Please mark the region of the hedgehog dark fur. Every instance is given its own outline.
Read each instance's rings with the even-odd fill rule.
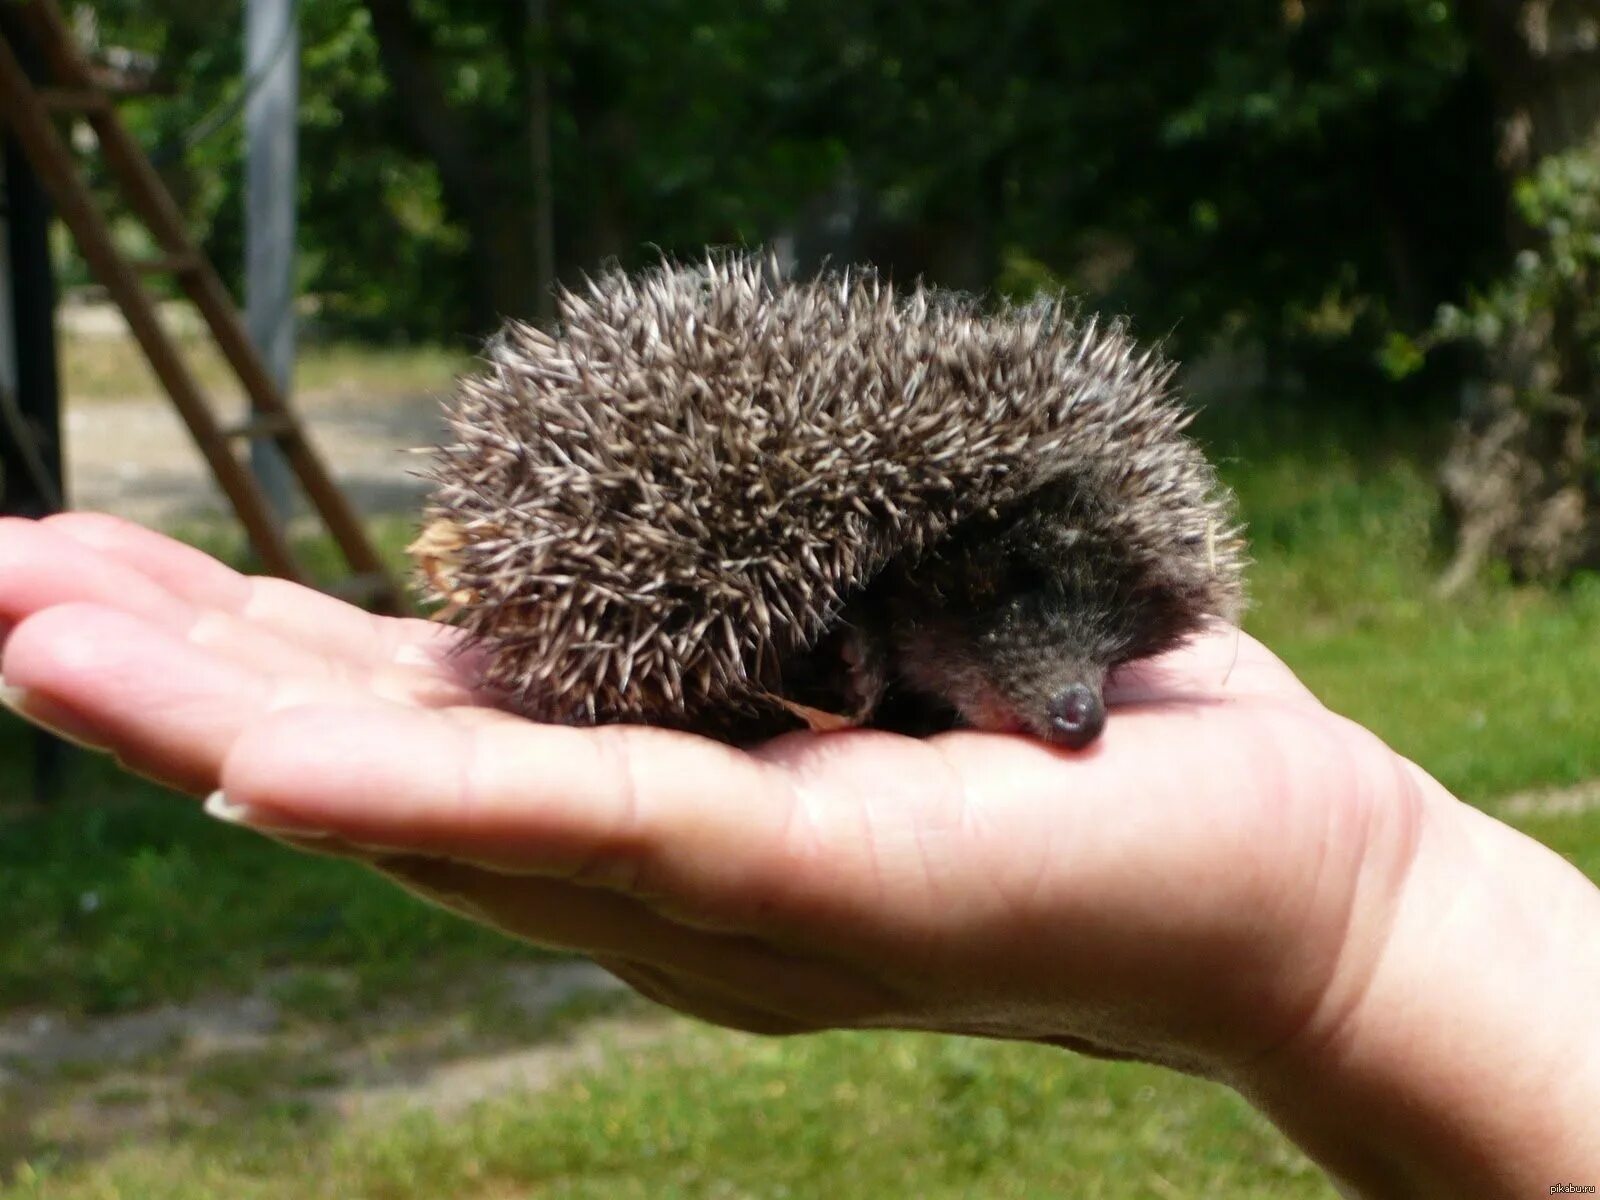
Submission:
[[[546,722],[662,724],[743,742],[799,727],[811,709],[917,734],[961,724],[1028,731],[1074,747],[1089,743],[1105,724],[1102,686],[1109,670],[1180,644],[1210,617],[1233,618],[1240,602],[1243,553],[1230,498],[1185,430],[1189,414],[1168,395],[1173,367],[1134,344],[1121,324],[1080,323],[1056,302],[982,313],[972,301],[918,288],[902,296],[868,270],[789,283],[755,257],[731,256],[629,276],[615,271],[560,299],[557,336],[514,322],[488,348],[486,370],[463,381],[447,411],[455,441],[436,452],[430,522],[420,553],[435,593],[452,599],[460,623],[487,652],[486,682],[515,710]]]

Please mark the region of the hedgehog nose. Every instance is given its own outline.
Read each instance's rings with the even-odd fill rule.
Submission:
[[[1102,733],[1106,722],[1106,713],[1103,701],[1096,690],[1083,683],[1073,683],[1055,695],[1047,704],[1046,712],[1049,722],[1048,742],[1076,750],[1088,746]]]

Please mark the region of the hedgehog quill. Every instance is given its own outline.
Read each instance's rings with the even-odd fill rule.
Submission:
[[[1082,321],[1056,301],[983,312],[974,301],[917,287],[902,294],[868,269],[789,281],[759,257],[732,255],[630,275],[614,271],[559,297],[557,334],[511,322],[446,405],[452,440],[435,451],[424,531],[413,549],[428,591],[484,652],[484,684],[512,710],[545,722],[657,724],[744,744],[794,729],[865,725],[919,735],[962,726],[1029,733],[1072,749],[1089,745],[1105,727],[1104,682],[1114,669],[1179,645],[1212,618],[1233,619],[1241,601],[1244,552],[1231,498],[1185,429],[1191,414],[1171,396],[1172,365],[1134,342],[1122,324]]]

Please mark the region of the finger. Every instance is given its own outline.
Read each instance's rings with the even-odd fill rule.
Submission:
[[[214,790],[224,756],[243,728],[278,709],[312,701],[375,705],[385,703],[370,692],[327,677],[269,676],[205,649],[163,627],[118,610],[67,603],[30,616],[14,629],[0,656],[0,670],[19,713],[81,743],[110,752],[135,771],[187,792],[200,793]]]
[[[911,943],[938,952],[934,939],[1048,905],[1046,885],[1065,894],[1050,902],[1091,919],[1105,896],[1129,892],[1141,929],[1171,930],[1192,886],[1259,899],[1265,885],[1230,866],[1258,854],[1262,837],[1281,837],[1290,859],[1313,853],[1292,840],[1323,829],[1321,821],[1296,819],[1296,807],[1324,808],[1320,789],[1278,803],[1278,791],[1252,782],[1295,755],[1310,775],[1334,778],[1347,754],[1320,714],[1254,701],[1225,699],[1187,708],[1147,706],[1113,723],[1092,751],[1074,756],[1026,738],[968,732],[919,741],[866,731],[781,739],[748,755],[683,734],[640,728],[577,729],[540,726],[506,717],[461,726],[458,709],[436,712],[305,708],[276,714],[241,737],[224,767],[224,788],[258,827],[324,831],[356,843],[450,858],[498,870],[596,884],[633,896],[682,924],[713,931],[754,933],[787,946],[869,949]]]
[[[819,1020],[784,1016],[759,1008],[714,996],[701,989],[684,987],[666,971],[623,959],[604,957],[594,960],[641,995],[659,1005],[712,1024],[742,1032],[766,1036],[779,1036],[816,1031],[827,1026]]]
[[[317,653],[369,657],[387,653],[390,647],[378,628],[378,618],[325,594],[272,577],[254,577],[238,572],[199,550],[132,523],[104,514],[68,513],[44,519],[40,526],[91,548],[113,561],[143,573],[189,605],[220,610],[250,619]]]
[[[43,522],[8,521],[0,531],[0,616],[14,624],[44,609],[69,604],[89,604],[119,610],[227,656],[245,666],[287,674],[331,674],[335,665],[220,609],[198,606],[182,599],[142,571],[92,549]]]
[[[673,921],[642,901],[604,889],[545,878],[509,875],[447,860],[405,856],[376,859],[374,865],[380,872],[427,899],[534,944],[596,956],[619,957],[673,974],[685,990],[718,995],[743,1006],[840,1023],[883,1010],[890,1003],[891,993],[860,975],[748,936],[708,932]]]
[[[657,954],[704,963],[714,956],[715,935],[694,931],[661,917],[639,900],[600,888],[587,888],[561,880],[524,875],[512,876],[445,859],[368,851],[368,860],[374,868],[409,891],[462,916],[549,949],[631,955]]]
[[[72,540],[161,584],[173,596],[195,606],[235,611],[241,607],[248,591],[249,579],[199,549],[110,514],[87,512],[70,512],[44,517],[38,524],[42,529]]]
[[[92,603],[121,609],[153,623],[179,628],[193,619],[195,609],[141,571],[118,562],[38,522],[5,517],[0,520],[0,619],[14,626],[31,615],[54,605],[77,602]]]
[[[494,713],[463,725],[463,709],[433,712],[315,707],[276,714],[241,737],[225,764],[222,783],[229,801],[247,810],[246,822],[269,831],[319,831],[359,844],[448,858],[494,869],[604,886],[645,901],[675,920],[700,928],[802,938],[857,906],[871,851],[860,798],[845,785],[837,790],[845,802],[802,813],[783,773],[728,746],[664,730],[628,727],[584,729],[539,725]],[[909,739],[870,733],[844,736],[902,750],[925,766],[920,775],[879,754],[862,761],[856,776],[862,788],[916,788],[949,782],[940,754]],[[908,839],[893,869],[918,871]],[[835,879],[842,885],[837,895],[817,883]]]
[[[670,811],[688,823],[669,832],[692,837],[697,814],[725,813],[737,803],[737,820],[746,833],[781,827],[784,798],[755,760],[721,744],[663,730],[618,727],[587,729],[540,725],[499,714],[465,726],[455,709],[434,713],[325,708],[279,714],[240,742],[227,765],[225,788],[229,802],[248,807],[263,826],[320,830],[353,842],[446,857],[494,868],[610,885],[638,882],[622,877],[630,869],[612,853],[640,840],[639,823],[652,825]]]
[[[885,889],[926,889],[963,871],[962,846],[974,842],[968,799],[977,789],[998,821],[1024,820],[1027,828],[1059,809],[1061,789],[1072,784],[1085,804],[1097,793],[1118,796],[1141,779],[1102,754],[1081,756],[1066,779],[1063,756],[1027,739],[974,735],[924,742],[869,732],[784,739],[752,755],[671,731],[629,727],[582,729],[538,725],[507,717],[462,727],[451,709],[437,713],[309,707],[276,714],[240,738],[224,768],[224,790],[248,822],[267,830],[320,831],[358,844],[444,857],[497,870],[603,885],[647,901],[683,922],[720,930],[806,928],[845,920]],[[1165,742],[1205,735],[1203,731],[1169,730]],[[1152,735],[1125,733],[1133,755]],[[1020,765],[1022,784],[1013,800],[1006,793]],[[1114,730],[1103,741],[1122,742],[1125,730]]]
[[[464,651],[461,634],[449,626],[419,619],[379,617],[306,586],[269,576],[249,576],[236,571],[196,549],[132,523],[104,514],[73,513],[47,518],[41,525],[100,553],[108,559],[159,583],[174,599],[195,607],[228,613],[326,661],[342,661],[365,671],[397,667],[415,669],[459,687],[470,686],[478,674],[475,657]]]
[[[72,527],[58,522],[0,521],[0,618],[12,625],[43,609],[64,604],[88,603],[122,610],[252,670],[283,676],[322,677],[368,687],[389,698],[433,706],[474,703],[475,691],[461,679],[462,665],[449,660],[448,646],[434,638],[403,645],[387,657],[365,658],[356,653],[323,653],[273,631],[284,622],[257,620],[232,610],[190,603],[124,560],[92,548],[63,531]],[[126,550],[168,567],[205,578],[208,564],[226,576],[235,574],[188,547],[124,523],[86,525],[97,535],[129,536]],[[207,585],[197,593],[248,610],[251,603],[248,585],[242,594],[226,596],[226,588]]]
[[[885,987],[869,980],[864,973],[776,948],[756,938],[698,930],[669,919],[642,901],[604,889],[537,877],[509,875],[442,859],[401,856],[374,858],[374,868],[426,900],[537,945],[633,962],[637,967],[674,980],[678,995],[706,998],[753,1013],[764,1012],[794,1022],[848,1025],[904,1005]]]

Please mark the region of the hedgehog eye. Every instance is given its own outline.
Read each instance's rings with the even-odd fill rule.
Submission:
[[[1026,560],[1018,560],[1012,564],[1007,582],[1010,593],[1017,596],[1042,593],[1051,590],[1053,580],[1052,575],[1038,563]]]
[[[969,582],[968,595],[970,602],[977,606],[986,606],[996,601],[1000,594],[1000,580],[992,573],[975,573]]]

